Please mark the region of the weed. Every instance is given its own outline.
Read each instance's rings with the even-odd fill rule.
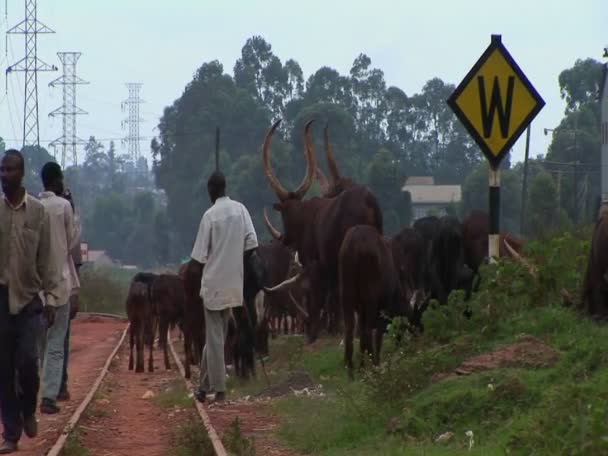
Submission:
[[[214,456],[215,452],[212,443],[207,434],[204,427],[195,419],[191,419],[176,431],[175,437],[175,447],[173,452],[173,456],[190,456],[194,455],[201,456]]]
[[[76,430],[68,437],[67,441],[62,453],[62,456],[89,456],[90,454],[89,450],[82,445],[78,431]]]
[[[231,454],[237,456],[255,456],[256,453],[253,440],[248,438],[243,434],[239,418],[237,416],[231,424],[228,430],[223,434],[222,441],[227,451]]]

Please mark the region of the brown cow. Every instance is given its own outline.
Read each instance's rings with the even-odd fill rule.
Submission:
[[[357,316],[360,340],[361,366],[363,366],[366,352],[371,355],[374,365],[378,365],[383,337],[388,321],[383,314],[390,316],[395,315],[399,298],[398,293],[398,279],[394,266],[390,245],[374,227],[366,225],[350,227],[345,237],[339,253],[339,294],[344,316],[345,332],[344,338],[345,350],[345,362],[351,378],[353,374],[353,345],[355,318],[355,312]]]
[[[582,306],[587,313],[596,319],[605,321],[608,317],[608,212],[602,211],[600,217],[595,226],[593,234],[586,273],[584,279],[582,293]]]
[[[356,225],[372,225],[382,234],[382,212],[375,197],[365,186],[354,185],[333,198],[316,198],[302,200],[312,183],[316,166],[310,130],[311,121],[306,124],[305,137],[307,168],[306,176],[300,186],[293,192],[287,191],[273,173],[270,161],[270,148],[272,136],[281,121],[276,121],[266,136],[263,147],[263,159],[266,176],[280,202],[274,205],[275,210],[280,212],[284,228],[284,234],[273,227],[266,215],[266,225],[273,236],[298,252],[300,260],[303,265],[310,280],[314,296],[309,301],[309,318],[307,332],[310,343],[318,337],[322,304],[327,295],[336,295],[339,250],[348,229]],[[338,315],[337,309],[330,309],[330,315]]]
[[[178,324],[183,327],[184,319],[186,308],[186,300],[184,286],[183,282],[178,275],[172,274],[160,274],[153,283],[151,289],[151,298],[158,317],[159,339],[159,347],[163,350],[165,367],[167,369],[171,368],[168,352],[168,332]],[[191,348],[191,343],[184,343],[186,365],[191,358],[190,350]]]
[[[133,370],[134,364],[133,349],[136,345],[136,364],[135,369],[137,373],[144,372],[144,347],[148,347],[149,351],[148,366],[148,371],[153,373],[153,345],[157,319],[154,307],[151,300],[151,287],[157,276],[151,273],[137,273],[132,279],[127,297],[126,306],[127,315],[130,323],[129,329],[130,345],[129,370]]]
[[[485,212],[481,210],[472,210],[462,223],[462,228],[465,256],[465,262],[479,279],[478,272],[481,265],[488,256],[489,215]],[[525,242],[508,233],[500,233],[499,257],[504,257],[511,256],[510,252],[505,247],[505,239],[513,249],[519,254],[522,252]]]

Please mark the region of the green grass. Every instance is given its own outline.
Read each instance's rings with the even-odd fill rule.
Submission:
[[[81,270],[80,311],[107,313],[122,315],[126,315],[125,304],[130,281],[136,271],[122,269],[115,267],[104,267],[84,266]]]
[[[357,381],[349,382],[342,366],[343,351],[336,340],[322,341],[314,351],[303,347],[293,357],[289,369],[303,369],[324,386],[327,395],[323,398],[288,397],[278,402],[276,408],[284,420],[278,434],[288,445],[304,453],[316,455],[456,455],[460,454],[569,455],[608,455],[608,328],[594,323],[575,311],[562,305],[559,290],[563,286],[576,295],[587,243],[571,238],[553,240],[541,245],[531,245],[529,252],[539,266],[539,280],[535,281],[517,265],[506,263],[485,268],[483,288],[466,304],[459,293],[453,294],[447,307],[429,309],[424,317],[425,334],[417,338],[406,337],[399,345],[395,337],[400,325],[395,322],[387,335],[381,367],[357,374]],[[451,371],[468,358],[518,341],[522,334],[534,335],[559,352],[559,361],[550,367],[525,367],[497,369],[438,382],[432,381],[435,374]],[[449,443],[435,443],[436,438],[447,431],[455,433]],[[474,448],[469,452],[467,430],[474,433]],[[474,313],[470,320],[462,315],[467,307]],[[579,266],[577,275],[572,273],[572,266]]]

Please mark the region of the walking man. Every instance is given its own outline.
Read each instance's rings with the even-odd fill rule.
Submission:
[[[63,196],[70,204],[74,213],[74,217],[76,233],[76,237],[73,248],[70,253],[72,260],[70,267],[70,277],[72,280],[72,286],[69,304],[70,306],[70,314],[64,344],[64,357],[62,378],[59,393],[57,397],[57,401],[66,401],[70,400],[70,396],[68,388],[68,371],[70,344],[71,320],[73,320],[79,311],[79,282],[80,276],[79,271],[82,264],[82,255],[80,243],[81,227],[76,213],[72,195],[69,189],[66,189]]]
[[[17,450],[22,431],[30,438],[37,436],[36,405],[39,386],[38,361],[38,343],[42,330],[40,317],[42,312],[51,326],[54,317],[60,271],[56,270],[50,255],[51,246],[49,217],[40,201],[28,195],[22,184],[24,175],[24,158],[18,151],[11,149],[6,152],[0,164],[0,179],[4,196],[0,204],[0,407],[3,426],[3,441],[0,447],[0,454],[8,454]],[[39,295],[41,289],[46,301],[44,308]]]
[[[204,303],[206,338],[202,356],[199,389],[195,395],[200,402],[205,402],[207,392],[215,392],[215,401],[225,400],[226,380],[224,349],[230,308],[243,306],[243,296],[244,258],[248,258],[258,246],[257,238],[250,215],[247,210],[241,203],[232,200],[225,194],[226,184],[224,175],[217,170],[210,177],[207,184],[209,196],[213,206],[203,214],[191,256],[190,267],[194,274],[202,274],[200,294]]]
[[[54,323],[48,330],[43,371],[43,391],[40,412],[47,414],[57,414],[60,410],[57,404],[57,398],[60,390],[64,365],[64,352],[65,340],[69,323],[70,309],[69,299],[73,288],[78,286],[70,253],[76,239],[76,232],[73,211],[69,201],[62,197],[64,192],[63,174],[59,165],[54,162],[48,162],[42,167],[41,176],[44,190],[39,196],[49,215],[51,241],[50,260],[54,263],[53,268],[62,272],[55,293],[58,305]]]

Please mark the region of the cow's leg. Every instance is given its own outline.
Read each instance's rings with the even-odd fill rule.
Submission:
[[[133,371],[134,367],[134,354],[135,332],[135,327],[132,321],[129,330],[130,351],[129,358],[129,365],[128,369]]]
[[[154,317],[150,317],[152,318],[147,319],[144,326],[144,347],[148,347],[148,372],[154,372],[154,364],[153,355],[155,332],[156,334],[155,327],[156,325]]]
[[[354,378],[353,369],[353,353],[354,331],[354,313],[351,307],[350,309],[345,309],[344,314],[345,325],[344,344],[344,348],[345,363],[348,373],[348,375],[351,380]]]
[[[193,349],[192,344],[192,339],[189,331],[183,332],[184,355],[185,356],[184,369],[185,379],[190,379],[191,375],[191,366],[193,358],[192,349]]]
[[[365,325],[365,320],[364,315],[358,314],[359,341],[360,349],[359,347],[360,359],[360,369],[363,369],[365,366],[365,362],[369,352],[369,344],[368,346],[369,338],[369,329]]]
[[[137,323],[136,344],[136,372],[139,373],[144,372],[144,327],[143,323],[140,319]]]
[[[168,354],[168,333],[169,325],[168,318],[164,316],[160,318],[159,325],[159,340],[160,346],[163,351],[165,367],[167,369],[171,369],[170,361]]]
[[[380,362],[380,355],[382,347],[384,333],[385,333],[388,323],[387,319],[379,315],[377,321],[377,326],[375,334],[375,338],[373,350],[373,361],[374,365],[378,366]]]

